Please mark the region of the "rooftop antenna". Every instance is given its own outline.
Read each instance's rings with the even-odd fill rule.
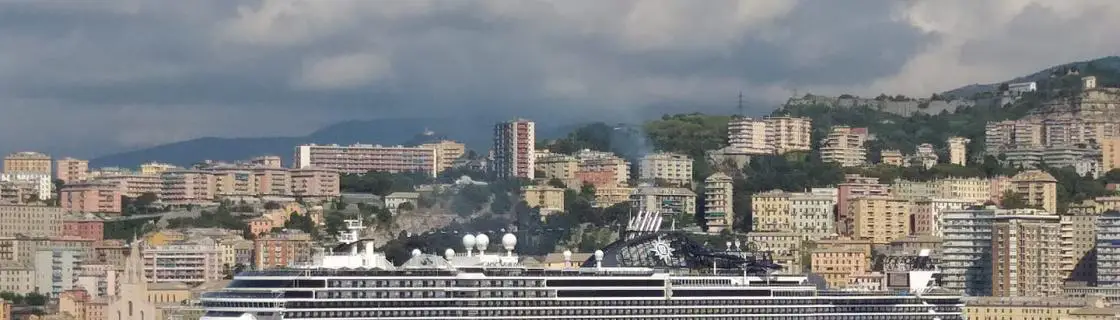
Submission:
[[[745,116],[744,112],[743,103],[743,95],[741,90],[740,89],[738,96],[738,103],[737,107],[738,111],[738,115],[741,117]]]

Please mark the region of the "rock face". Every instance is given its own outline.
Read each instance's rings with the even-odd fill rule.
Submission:
[[[1044,103],[1042,107],[1031,112],[1025,119],[1030,120],[1037,120],[1063,118],[1070,118],[1104,122],[1120,122],[1120,89],[1114,88],[1096,88],[1083,91],[1071,97],[1059,98]]]
[[[436,214],[428,212],[409,212],[397,215],[391,225],[387,227],[380,226],[367,229],[363,234],[363,238],[372,239],[374,244],[379,247],[396,238],[402,231],[412,234],[417,234],[442,228],[448,226],[459,218],[456,214]]]

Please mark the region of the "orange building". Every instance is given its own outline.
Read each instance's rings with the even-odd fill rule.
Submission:
[[[88,177],[89,171],[88,160],[84,160],[71,158],[67,157],[56,161],[56,179],[63,181],[65,183],[69,183],[86,180]]]
[[[335,197],[340,195],[340,186],[339,171],[332,169],[313,167],[305,167],[291,170],[291,185],[292,195],[303,198],[318,198]]]
[[[284,267],[295,264],[304,264],[312,262],[312,251],[313,243],[310,234],[297,230],[284,230],[280,232],[266,234],[254,241],[255,245],[255,262],[257,269],[265,269],[277,267]]]
[[[571,188],[576,189],[580,188],[584,184],[591,184],[597,189],[617,187],[619,185],[616,172],[612,170],[602,170],[600,171],[576,171],[575,176],[576,180],[579,181],[579,185],[569,186]]]

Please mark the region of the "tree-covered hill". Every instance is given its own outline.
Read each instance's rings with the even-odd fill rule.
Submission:
[[[1080,76],[1091,75],[1098,77],[1098,82],[1103,86],[1115,86],[1120,85],[1120,56],[1109,56],[1096,59],[1069,63],[1051,67],[1029,75],[1008,80],[1000,83],[982,84],[973,84],[945,92],[941,95],[966,98],[980,93],[997,91],[1001,84],[1035,81],[1042,85],[1053,77],[1058,78],[1064,78],[1058,75],[1064,75],[1065,71],[1076,69]]]

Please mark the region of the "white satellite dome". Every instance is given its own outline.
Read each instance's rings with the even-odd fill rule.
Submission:
[[[604,252],[601,250],[596,250],[594,253],[595,258],[600,261],[602,260],[604,256]]]
[[[514,234],[510,233],[507,233],[503,236],[502,241],[503,247],[507,250],[513,250],[516,246],[517,242],[517,238]]]
[[[411,253],[413,257],[416,257],[422,254],[421,250],[419,249],[413,249]]]
[[[454,257],[455,253],[455,252],[453,249],[449,248],[445,250],[445,258],[448,260],[452,259]]]
[[[465,247],[467,251],[470,251],[474,247],[476,243],[476,239],[474,235],[468,234],[464,236],[463,235],[462,242],[463,246]]]
[[[257,319],[256,316],[252,313],[243,313],[236,319],[241,320],[255,320]]]
[[[572,251],[568,250],[566,250],[563,252],[563,256],[565,260],[566,261],[570,261],[572,256]]]
[[[475,237],[476,239],[476,248],[480,251],[484,251],[489,245],[489,237],[485,234],[480,234]]]

